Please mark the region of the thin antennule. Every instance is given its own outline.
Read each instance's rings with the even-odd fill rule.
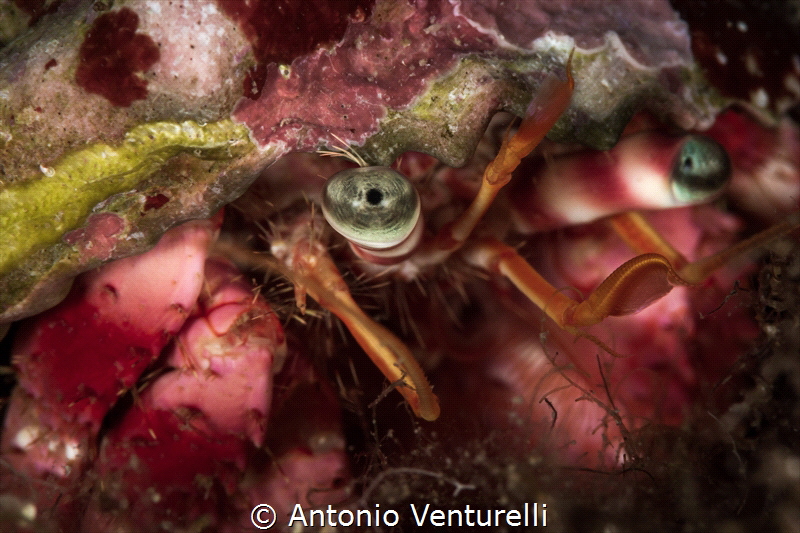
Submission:
[[[317,153],[323,156],[334,157],[343,157],[362,167],[367,167],[369,166],[360,155],[355,152],[345,141],[335,134],[331,134],[342,146],[333,146],[331,150],[318,150]]]

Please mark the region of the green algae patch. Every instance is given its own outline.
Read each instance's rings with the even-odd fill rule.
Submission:
[[[3,188],[0,192],[0,232],[4,241],[0,251],[0,275],[9,271],[23,258],[40,249],[58,242],[64,233],[81,226],[96,205],[113,195],[131,190],[154,173],[170,158],[184,152],[202,159],[227,160],[242,156],[254,148],[246,128],[229,120],[222,121],[203,125],[193,121],[149,123],[133,128],[118,146],[96,144],[64,156],[52,167],[39,167],[42,173],[38,178]]]

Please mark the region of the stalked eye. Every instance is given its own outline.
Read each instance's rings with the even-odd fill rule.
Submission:
[[[712,139],[702,136],[692,135],[686,139],[673,165],[671,174],[673,195],[680,201],[690,203],[701,202],[711,197],[725,186],[731,174],[731,166],[729,157],[723,147]]]
[[[387,167],[365,167],[341,171],[328,179],[324,188],[322,207],[325,218],[336,231],[355,244],[372,249],[383,249],[397,246],[410,236],[414,230],[420,217],[420,200],[415,188],[403,175]]]

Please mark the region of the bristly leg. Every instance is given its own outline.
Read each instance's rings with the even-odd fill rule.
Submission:
[[[610,316],[623,316],[637,312],[664,296],[676,286],[689,286],[701,283],[716,270],[736,257],[763,246],[773,240],[798,228],[798,219],[796,215],[724,250],[708,257],[690,263],[670,245],[639,214],[621,214],[612,219],[612,225],[629,245],[641,254],[621,265],[581,302],[569,297],[548,282],[519,255],[515,249],[495,239],[487,238],[471,246],[464,255],[470,263],[505,276],[562,328],[569,329],[594,325]],[[674,263],[667,258],[672,256]]]
[[[499,192],[510,180],[513,172],[524,158],[538,145],[568,107],[574,90],[574,80],[572,74],[572,62],[574,50],[570,53],[566,66],[566,81],[552,74],[544,82],[530,103],[525,116],[517,131],[512,135],[505,138],[495,159],[487,165],[479,191],[469,208],[454,221],[440,230],[436,240],[436,246],[445,256],[457,250],[464,244]]]
[[[342,321],[358,343],[391,383],[404,397],[416,415],[426,420],[436,420],[440,412],[438,400],[422,370],[410,350],[394,334],[367,316],[353,299],[347,286],[318,236],[314,232],[310,220],[297,225],[292,233],[282,242],[278,239],[273,240],[272,248],[277,260],[247,252],[232,246],[219,245],[221,252],[236,261],[254,268],[276,270],[292,280],[297,290],[310,296]]]

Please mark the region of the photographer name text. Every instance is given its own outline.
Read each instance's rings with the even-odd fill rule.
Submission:
[[[456,509],[444,509],[434,508],[429,504],[421,505],[409,504],[409,512],[417,526],[450,527],[496,527],[503,526],[520,527],[547,527],[547,504],[526,503],[519,509],[474,509],[469,505]],[[288,522],[289,527],[301,526],[308,527],[355,527],[396,526],[400,521],[400,513],[393,509],[381,510],[377,503],[373,510],[363,509],[356,510],[336,509],[330,505],[325,509],[304,510],[300,504],[296,504]]]

